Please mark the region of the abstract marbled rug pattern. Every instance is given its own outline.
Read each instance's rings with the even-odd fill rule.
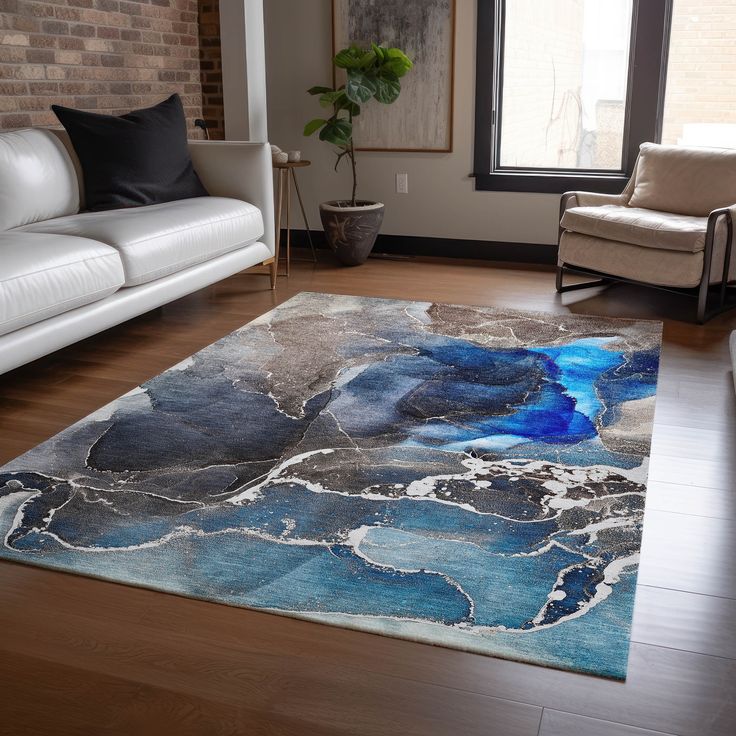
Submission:
[[[0,527],[3,558],[352,628],[616,678],[625,677],[641,530],[661,331],[660,323],[303,293],[144,384],[0,469]]]

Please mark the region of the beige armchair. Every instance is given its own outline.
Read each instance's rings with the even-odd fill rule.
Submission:
[[[584,192],[567,192],[561,199],[557,291],[562,292],[618,281],[649,285],[697,298],[697,321],[702,323],[719,312],[736,305],[730,298],[736,278],[736,258],[732,258],[733,219],[736,214],[736,150],[669,146],[645,143],[641,147],[633,175],[621,195],[608,195]],[[595,276],[597,281],[563,285],[566,272]]]

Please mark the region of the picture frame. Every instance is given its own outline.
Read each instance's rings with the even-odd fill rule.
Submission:
[[[354,120],[356,149],[362,151],[449,153],[453,148],[456,0],[383,0],[380,4],[367,0],[332,0],[332,54],[354,43],[366,47],[371,41],[388,46],[401,48],[415,63],[415,67],[401,80],[402,92],[398,100],[388,108],[377,103],[363,107],[361,115]],[[343,83],[334,69],[332,82],[336,86]]]

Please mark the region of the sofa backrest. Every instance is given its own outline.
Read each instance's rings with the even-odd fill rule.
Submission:
[[[48,131],[53,135],[62,143],[68,154],[73,165],[77,177],[79,196],[79,210],[85,209],[84,192],[84,183],[82,167],[76,152],[74,148],[68,133],[64,128],[49,128]]]
[[[633,188],[629,206],[702,217],[706,216],[715,209],[736,204],[736,150],[715,148],[675,146],[644,143],[641,147],[634,175]]]
[[[0,230],[5,230],[31,223],[79,212],[79,184],[72,160],[63,144],[50,131],[39,129],[21,129],[0,133]]]

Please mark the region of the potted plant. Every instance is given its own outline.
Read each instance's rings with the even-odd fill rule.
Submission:
[[[350,163],[352,175],[352,194],[350,199],[330,201],[320,204],[320,215],[328,243],[343,265],[359,265],[365,262],[374,245],[383,219],[384,203],[357,199],[357,173],[352,120],[361,113],[361,106],[373,99],[383,104],[391,104],[398,98],[401,90],[400,80],[412,67],[412,62],[401,50],[372,44],[370,48],[363,48],[353,45],[337,53],[333,60],[334,66],[346,72],[346,84],[334,87],[316,86],[308,90],[309,95],[318,96],[321,106],[332,111],[330,117],[313,119],[304,127],[304,135],[309,136],[319,131],[319,139],[337,146],[335,171],[344,159]]]

